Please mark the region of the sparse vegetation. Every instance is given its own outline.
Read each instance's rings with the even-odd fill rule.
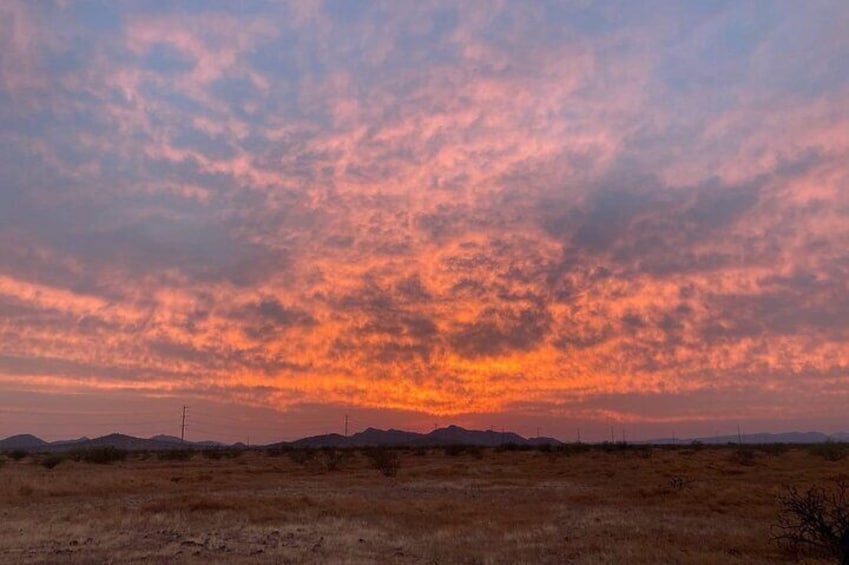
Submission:
[[[19,461],[29,456],[29,451],[22,449],[17,449],[7,452],[8,458],[14,461]]]
[[[401,460],[398,451],[389,448],[381,447],[365,449],[364,453],[371,462],[372,466],[379,471],[383,475],[387,477],[393,477],[397,475],[401,465]]]
[[[747,466],[755,465],[758,453],[753,447],[740,445],[736,447],[730,456],[730,460],[738,465]]]
[[[451,457],[457,457],[463,455],[468,455],[476,459],[483,459],[483,452],[481,448],[477,446],[461,444],[452,444],[444,447],[444,454]]]
[[[445,456],[442,448],[425,450],[387,448],[326,450],[285,448],[279,457],[244,449],[238,459],[196,456],[186,461],[160,459],[155,451],[142,460],[132,453],[118,466],[61,463],[49,470],[42,465],[49,455],[39,454],[21,464],[8,461],[0,476],[0,504],[6,513],[0,535],[0,555],[26,555],[31,562],[183,561],[228,562],[391,562],[404,563],[454,562],[627,563],[631,565],[674,563],[749,565],[792,565],[800,558],[811,565],[834,563],[833,555],[806,543],[775,542],[777,498],[786,484],[833,485],[845,468],[811,453],[805,446],[768,457],[754,444],[759,464],[744,468],[734,461],[739,445],[712,445],[696,451],[686,446],[653,446],[650,460],[644,458],[642,445],[611,449],[592,444],[570,444],[542,452],[476,448],[484,457],[476,459],[467,448],[449,450],[458,456]],[[391,481],[383,476],[381,457],[397,455],[402,467]],[[800,488],[799,500],[822,500]],[[337,461],[336,471],[328,473],[327,456]],[[830,498],[836,489],[823,489]]]
[[[829,441],[824,443],[812,445],[809,448],[809,452],[813,455],[817,456],[832,462],[840,461],[849,455],[849,444],[840,442]]]
[[[315,459],[317,452],[314,448],[304,447],[306,448],[295,448],[287,451],[289,458],[295,463],[299,465],[304,465]]]
[[[794,553],[811,553],[818,555],[837,557],[842,564],[849,563],[849,482],[840,479],[831,489],[812,487],[802,492],[795,487],[788,487],[787,491],[779,500],[779,513],[774,539],[780,544]]]
[[[759,446],[759,450],[763,453],[770,456],[780,456],[786,453],[790,450],[790,445],[785,443],[774,443],[772,444],[764,444]]]
[[[157,459],[164,461],[188,461],[197,453],[191,449],[171,449],[157,452]]]
[[[337,471],[342,470],[345,465],[351,458],[352,452],[347,449],[343,449],[332,447],[326,447],[321,449],[322,461],[325,469],[329,471]]]
[[[128,455],[128,451],[108,446],[102,447],[72,450],[68,455],[71,460],[104,465],[126,460]]]
[[[44,468],[48,469],[52,469],[56,467],[62,463],[65,459],[64,455],[56,454],[48,455],[41,460],[40,463]]]

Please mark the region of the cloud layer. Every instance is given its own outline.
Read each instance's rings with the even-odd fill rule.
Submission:
[[[849,11],[842,2],[690,5],[454,3],[333,2],[193,5],[4,2],[0,20],[0,390],[190,397],[285,410],[336,405],[452,418],[476,413],[645,422],[810,419],[836,426],[849,393],[849,282]]]

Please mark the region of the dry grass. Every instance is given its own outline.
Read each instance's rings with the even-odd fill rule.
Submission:
[[[398,476],[386,478],[360,453],[347,457],[340,469],[252,452],[237,458],[211,459],[198,455],[187,461],[131,458],[112,465],[95,465],[69,460],[49,470],[32,458],[8,462],[0,471],[0,562],[180,562],[461,563],[573,563],[577,564],[732,563],[829,563],[786,554],[771,541],[770,525],[776,522],[777,500],[786,485],[823,484],[849,474],[849,459],[829,461],[800,448],[771,454],[759,451],[741,460],[732,447],[695,449],[655,449],[651,454],[594,450],[576,454],[484,450],[480,459],[470,455],[448,456],[441,450],[402,453]]]

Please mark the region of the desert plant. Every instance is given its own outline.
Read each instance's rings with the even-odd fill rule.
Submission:
[[[365,455],[370,461],[373,467],[387,477],[391,477],[396,476],[400,467],[400,458],[397,451],[383,447],[377,447],[365,450]]]
[[[191,459],[194,455],[194,450],[188,449],[171,449],[157,452],[157,459],[164,461],[186,461]]]
[[[15,461],[19,461],[25,458],[29,455],[28,451],[23,449],[15,449],[7,452],[7,456],[11,459]]]
[[[732,453],[730,457],[731,461],[740,465],[746,466],[750,466],[754,465],[756,461],[757,453],[753,448],[745,446],[738,446]]]
[[[325,447],[321,449],[323,466],[329,471],[334,471],[341,470],[351,457],[351,453],[349,450],[334,448],[336,447]]]
[[[49,455],[40,461],[40,463],[44,468],[48,469],[52,469],[62,463],[66,459],[61,455]]]
[[[73,460],[96,464],[109,464],[114,462],[126,460],[128,454],[126,450],[120,449],[110,446],[99,447],[84,449],[77,449],[70,452],[69,457]]]
[[[849,565],[849,482],[839,479],[834,488],[827,490],[820,487],[812,487],[803,492],[792,486],[787,488],[787,492],[779,498],[779,512],[777,524],[774,525],[774,539],[781,545],[797,553],[805,551],[837,557],[842,565]]]
[[[824,443],[811,445],[809,448],[809,453],[816,456],[821,457],[829,461],[835,462],[844,459],[849,453],[849,446],[845,443],[835,442],[830,440]]]
[[[769,444],[764,444],[759,447],[760,451],[770,456],[780,456],[786,453],[790,450],[790,445],[783,443],[773,443]]]
[[[316,450],[313,448],[308,447],[304,448],[295,448],[288,451],[289,458],[296,464],[303,465],[313,460],[316,456]]]
[[[444,451],[447,456],[456,457],[464,454],[469,455],[477,459],[483,459],[483,453],[480,447],[474,445],[454,444],[444,446]]]

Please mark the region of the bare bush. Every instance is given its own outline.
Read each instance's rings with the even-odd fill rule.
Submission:
[[[382,447],[366,449],[364,453],[371,462],[372,466],[379,471],[386,477],[391,477],[396,476],[400,467],[400,459],[398,451]]]
[[[774,540],[788,549],[797,553],[806,552],[828,556],[837,557],[842,565],[849,565],[849,481],[841,480],[836,483],[835,488],[827,490],[820,487],[812,487],[802,493],[795,487],[788,487],[786,493],[779,498],[779,512],[778,521],[774,528]]]

